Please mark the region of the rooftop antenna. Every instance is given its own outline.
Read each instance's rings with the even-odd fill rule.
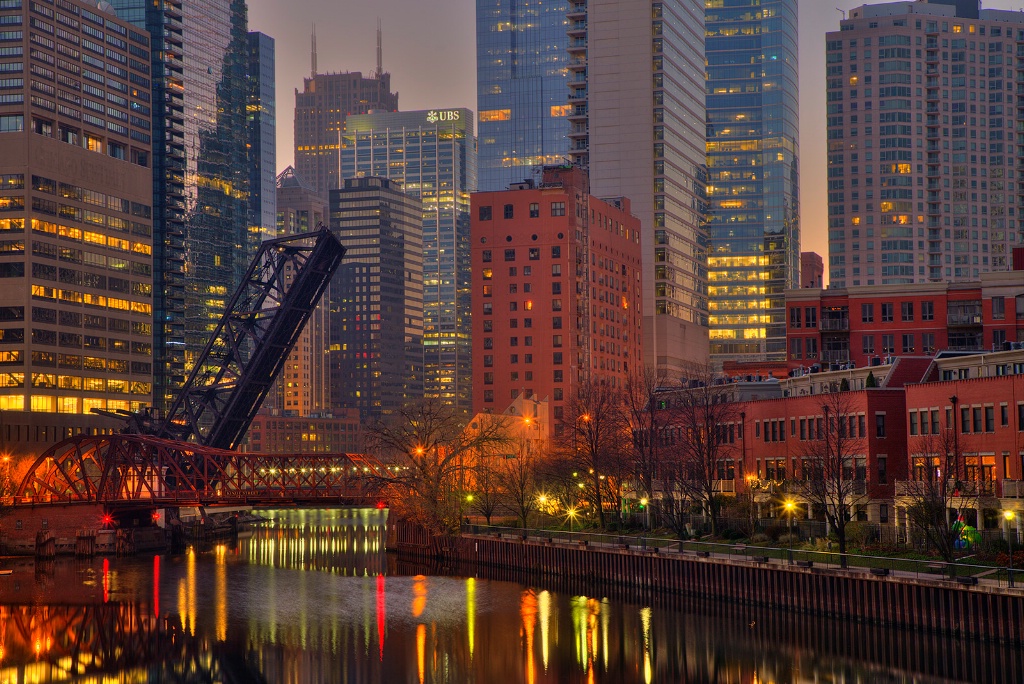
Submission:
[[[847,19],[847,12],[844,10],[838,7],[834,8],[842,14],[842,19],[845,20]]]
[[[376,76],[378,79],[383,75],[382,58],[382,26],[380,16],[377,19],[377,29],[376,60],[377,67],[376,68]]]
[[[311,78],[315,78],[317,74],[317,51],[315,27],[315,21],[312,25],[311,44]]]

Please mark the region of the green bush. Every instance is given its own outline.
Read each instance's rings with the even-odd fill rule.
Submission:
[[[751,535],[750,539],[751,543],[767,543],[770,539],[769,535],[759,532]]]
[[[724,539],[729,540],[736,540],[745,538],[747,535],[742,531],[735,528],[726,528],[720,532],[720,536]]]

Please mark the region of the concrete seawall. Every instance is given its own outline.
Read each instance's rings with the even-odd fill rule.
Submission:
[[[924,630],[939,634],[1016,644],[1024,643],[1024,591],[999,589],[982,585],[967,587],[942,579],[927,580],[888,576],[880,577],[858,567],[845,570],[701,557],[692,553],[644,551],[527,539],[474,535],[432,540],[421,530],[403,530],[401,524],[391,537],[400,559],[417,561],[442,560],[463,568],[482,567],[520,571],[524,579],[573,576],[595,584],[688,596],[710,597],[746,605],[901,629]]]

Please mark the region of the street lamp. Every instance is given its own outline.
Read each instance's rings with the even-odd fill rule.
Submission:
[[[791,500],[786,500],[784,503],[784,507],[788,514],[789,518],[788,522],[789,556],[789,564],[792,565],[793,560],[792,551],[793,541],[792,528],[793,516],[795,509],[795,503]]]
[[[1013,572],[1013,538],[1016,534],[1016,530],[1009,527],[1014,523],[1016,515],[1013,510],[1006,510],[1004,513],[1004,518],[1007,522],[1007,533],[1009,548],[1008,579],[1008,583],[1010,587],[1014,587]]]

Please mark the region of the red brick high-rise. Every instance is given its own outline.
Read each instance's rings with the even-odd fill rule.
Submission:
[[[641,252],[638,218],[630,213],[630,200],[623,198],[604,200],[591,196],[586,172],[573,166],[544,167],[541,185],[521,183],[506,191],[481,193],[472,195],[473,351],[473,412],[502,412],[521,393],[548,401],[554,430],[562,416],[564,403],[579,384],[589,378],[621,387],[629,373],[642,365]]]

